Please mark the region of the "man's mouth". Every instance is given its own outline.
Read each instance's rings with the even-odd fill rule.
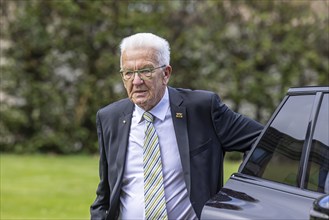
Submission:
[[[142,93],[146,93],[148,91],[144,90],[137,90],[139,91],[134,91],[134,93],[141,94]]]
[[[134,95],[137,97],[143,97],[147,95],[147,90],[137,90],[139,91],[134,91],[133,94]]]

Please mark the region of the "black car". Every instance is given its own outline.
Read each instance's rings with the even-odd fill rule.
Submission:
[[[269,219],[273,220],[280,219],[329,219],[329,101],[329,87],[303,87],[303,88],[290,88],[283,100],[276,110],[237,172],[232,175],[221,190],[211,200],[207,202],[202,212],[201,219],[223,219],[227,220],[248,219]]]

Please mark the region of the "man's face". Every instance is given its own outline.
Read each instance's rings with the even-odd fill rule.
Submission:
[[[130,80],[123,80],[124,86],[131,101],[146,111],[151,109],[160,101],[163,96],[171,74],[171,68],[169,65],[163,68],[155,69],[152,73],[151,77],[147,78],[145,76],[142,80],[135,72]],[[132,71],[149,68],[154,68],[159,67],[162,63],[159,64],[155,55],[154,49],[150,48],[142,48],[138,49],[134,49],[123,51],[122,56],[122,71],[128,71],[126,70]]]

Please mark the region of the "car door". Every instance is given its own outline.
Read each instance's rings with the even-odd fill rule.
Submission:
[[[291,90],[281,103],[265,128],[251,152],[242,165],[238,173],[232,175],[221,191],[211,200],[207,203],[202,213],[202,219],[273,219],[308,219],[310,210],[314,199],[328,192],[327,190],[329,153],[328,126],[328,94],[327,89],[322,91],[310,90]]]

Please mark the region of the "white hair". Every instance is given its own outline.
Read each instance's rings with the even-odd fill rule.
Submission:
[[[138,33],[127,37],[123,39],[120,45],[120,65],[122,68],[122,55],[125,50],[143,48],[152,48],[156,50],[157,61],[159,62],[159,65],[169,65],[170,59],[170,47],[168,41],[163,38],[160,37],[151,33]]]

